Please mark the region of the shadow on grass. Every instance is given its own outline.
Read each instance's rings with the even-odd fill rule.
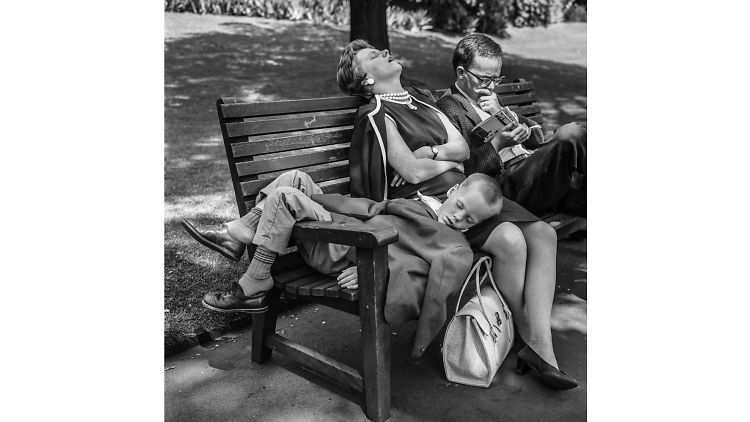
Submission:
[[[237,218],[237,212],[215,107],[217,98],[232,96],[244,101],[262,101],[337,96],[342,95],[336,86],[335,75],[341,51],[348,42],[348,30],[302,23],[293,24],[247,18],[247,22],[219,22],[214,30],[175,37],[165,41],[165,74],[164,78],[165,136],[164,188],[165,192],[165,309],[165,337],[171,341],[201,328],[211,330],[233,318],[211,312],[200,305],[200,300],[207,291],[230,290],[243,273],[247,262],[239,264],[228,261],[204,249],[186,234],[179,223],[182,218],[198,218],[206,222]],[[586,67],[509,55],[505,58],[503,72],[509,80],[524,78],[535,83],[545,119],[545,129],[549,131],[560,125],[575,120],[586,124]],[[391,41],[392,52],[403,65],[402,84],[430,88],[447,88],[454,80],[451,61],[453,49],[460,37],[414,36],[392,32]]]
[[[204,295],[212,291],[234,291],[237,282],[244,273],[248,263],[246,254],[240,263],[233,262],[202,246],[187,235],[181,236],[175,224],[171,224],[168,231],[172,231],[172,238],[167,234],[164,252],[165,285],[164,289],[165,309],[170,311],[165,313],[165,346],[172,346],[203,331],[221,331],[241,321],[249,321],[247,314],[231,313],[226,314],[213,311],[202,306],[201,302]],[[280,308],[284,310],[302,303],[298,298],[281,295]],[[201,222],[210,222],[210,220],[198,218]]]
[[[230,285],[242,275],[241,267],[224,262],[195,247],[182,247],[174,242],[167,242],[164,252],[165,272],[165,311],[165,345],[172,345],[187,337],[195,335],[201,328],[207,330],[219,330],[238,319],[242,315],[236,314],[222,314],[208,310],[201,305],[202,296],[211,291],[234,289]]]

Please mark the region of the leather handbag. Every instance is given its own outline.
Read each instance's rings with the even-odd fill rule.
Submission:
[[[491,271],[491,257],[483,256],[473,267],[462,287],[456,307],[456,313],[449,323],[446,331],[442,348],[443,360],[446,376],[449,381],[479,387],[489,387],[494,376],[513,345],[515,331],[511,311],[495,284]],[[458,310],[465,289],[472,280],[476,283],[476,295]],[[486,278],[490,281],[480,288]],[[484,275],[479,279],[484,267]]]

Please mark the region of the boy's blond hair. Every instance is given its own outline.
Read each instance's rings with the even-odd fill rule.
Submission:
[[[475,173],[468,176],[459,186],[478,190],[484,199],[488,206],[494,209],[499,213],[502,208],[503,202],[503,197],[501,189],[498,183],[494,178],[482,173]]]

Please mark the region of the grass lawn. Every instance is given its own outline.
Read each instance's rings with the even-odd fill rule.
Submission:
[[[238,317],[213,312],[201,306],[200,299],[210,290],[229,290],[245,271],[247,257],[238,265],[201,246],[184,232],[179,220],[188,216],[207,223],[237,218],[237,212],[214,102],[220,97],[233,96],[245,101],[264,101],[341,95],[335,83],[335,73],[341,51],[348,42],[349,29],[246,17],[165,13],[165,75],[164,84],[165,152],[164,174],[165,208],[164,220],[165,288],[165,345],[175,344],[200,329],[214,330]],[[547,131],[573,120],[586,124],[586,23],[570,23],[541,28],[509,29],[512,38],[498,41],[507,54],[502,69],[508,80],[523,78],[535,81]],[[402,83],[429,88],[447,88],[455,78],[450,67],[452,52],[461,35],[390,33],[391,50],[403,65]]]

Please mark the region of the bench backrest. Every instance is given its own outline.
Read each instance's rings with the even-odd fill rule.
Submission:
[[[348,153],[356,109],[368,102],[362,97],[341,96],[337,97],[255,103],[242,103],[233,97],[218,99],[217,106],[219,119],[231,175],[240,215],[245,215],[253,205],[257,193],[283,172],[293,169],[299,169],[309,174],[325,193],[349,194]],[[502,101],[517,113],[524,115],[541,124],[542,117],[532,82],[518,80],[512,83],[499,85],[495,89]],[[445,94],[446,90],[434,91],[439,96]]]

